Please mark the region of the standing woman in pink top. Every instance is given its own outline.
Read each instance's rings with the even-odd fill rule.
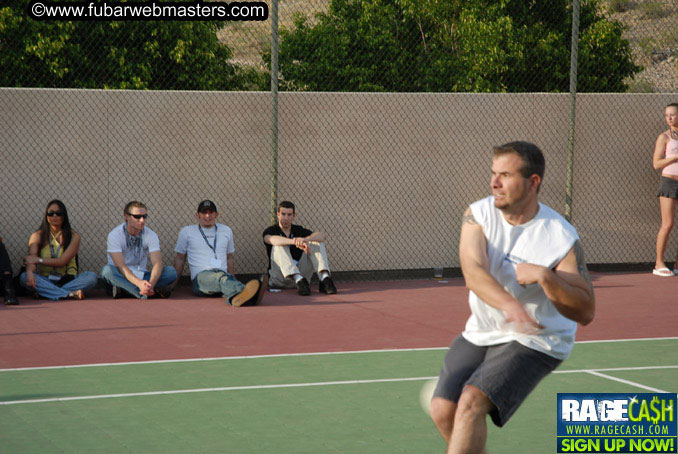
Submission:
[[[664,258],[669,236],[673,226],[678,202],[678,103],[672,103],[665,108],[665,118],[669,129],[659,135],[656,141],[653,157],[653,165],[655,170],[662,169],[662,172],[658,194],[661,216],[661,225],[657,235],[656,250],[656,261],[653,274],[665,277],[674,276],[678,271],[678,257],[674,265],[673,272],[665,265]]]

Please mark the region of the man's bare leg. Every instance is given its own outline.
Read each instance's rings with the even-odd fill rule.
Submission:
[[[447,454],[481,454],[485,452],[485,447],[487,435],[487,429],[486,416],[494,407],[494,405],[487,396],[479,389],[472,385],[467,385],[462,392],[457,407],[454,420],[454,429],[448,447]]]
[[[431,417],[441,435],[448,445],[452,434],[455,415],[457,407],[456,403],[446,399],[438,397],[434,397],[431,402],[430,409],[431,413]]]

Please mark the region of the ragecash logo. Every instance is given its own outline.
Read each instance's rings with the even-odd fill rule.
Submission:
[[[596,393],[592,394],[580,393],[558,393],[557,418],[557,453],[678,453],[678,395],[667,393],[636,393],[632,394],[618,393]]]

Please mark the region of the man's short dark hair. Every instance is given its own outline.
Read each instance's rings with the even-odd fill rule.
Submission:
[[[521,174],[524,178],[528,178],[532,175],[536,174],[543,180],[545,169],[545,160],[542,151],[533,143],[521,141],[514,141],[498,146],[493,147],[493,156],[496,157],[510,153],[515,153],[522,159],[523,163],[521,170]]]
[[[295,212],[295,205],[290,201],[283,201],[278,204],[277,211],[278,213],[283,208],[292,209],[294,214]]]
[[[146,205],[141,202],[137,201],[132,201],[128,203],[127,204],[124,209],[124,214],[130,214],[130,210],[133,208],[138,208],[142,209],[147,210],[147,209]]]

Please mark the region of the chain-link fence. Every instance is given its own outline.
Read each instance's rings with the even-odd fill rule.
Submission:
[[[140,199],[150,207],[150,227],[159,233],[165,261],[170,264],[179,228],[193,222],[197,203],[207,197],[218,203],[221,219],[235,230],[237,273],[257,273],[267,265],[260,234],[270,221],[272,181],[274,200],[292,199],[298,205],[298,223],[330,234],[328,249],[334,271],[409,270],[458,266],[457,249],[460,216],[467,204],[488,194],[490,147],[517,138],[536,142],[547,154],[547,173],[541,199],[565,213],[571,113],[570,90],[571,2],[287,0],[277,4],[280,24],[277,59],[271,53],[271,21],[210,23],[145,21],[99,22],[32,21],[23,11],[28,1],[0,7],[0,86],[44,88],[0,88],[1,188],[2,235],[15,265],[20,263],[29,234],[37,228],[48,199],[59,198],[66,202],[73,225],[84,236],[79,256],[84,269],[98,270],[104,264],[106,233],[123,221],[122,209],[127,200]],[[659,216],[655,194],[658,178],[650,163],[654,140],[663,129],[663,106],[675,101],[678,84],[678,11],[670,1],[581,2],[571,217],[584,239],[591,263],[651,262]],[[279,98],[271,101],[270,61],[279,60]]]
[[[267,0],[269,15],[277,11],[280,89],[296,91],[473,92],[569,92],[573,0],[539,2],[483,0],[276,0]],[[74,21],[29,18],[30,0],[18,0],[0,5],[1,66],[0,86],[13,87],[153,89],[180,90],[268,90],[270,82],[272,19],[244,21],[211,21],[131,20],[83,20],[94,16],[85,9]],[[678,84],[676,57],[678,50],[678,11],[674,0],[578,0],[578,92],[672,92]],[[116,5],[140,3],[130,0],[112,4]],[[56,0],[44,0],[45,5],[55,4]]]

